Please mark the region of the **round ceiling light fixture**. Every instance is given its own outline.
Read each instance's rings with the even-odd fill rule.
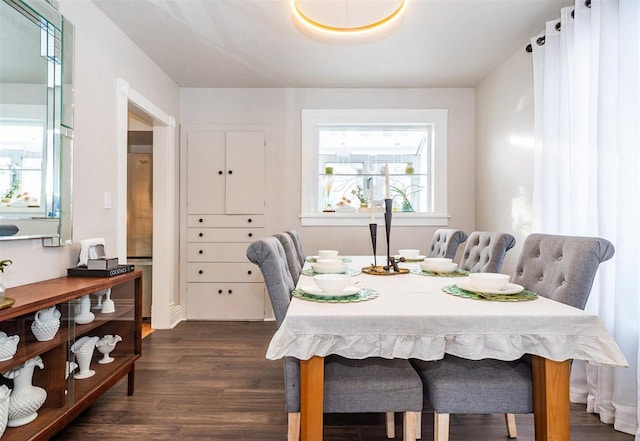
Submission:
[[[325,33],[340,35],[354,35],[367,33],[387,26],[398,19],[406,8],[407,0],[291,0],[291,8],[296,18],[307,27]]]

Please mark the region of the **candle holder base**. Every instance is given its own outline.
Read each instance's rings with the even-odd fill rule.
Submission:
[[[387,276],[392,275],[409,274],[411,269],[405,268],[399,268],[399,271],[385,269],[385,266],[376,266],[372,264],[371,266],[365,267],[361,269],[364,274],[375,275],[383,275]]]

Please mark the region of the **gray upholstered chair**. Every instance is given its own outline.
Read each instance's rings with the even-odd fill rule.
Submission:
[[[352,360],[333,355],[325,357],[324,400],[324,412],[329,413],[386,413],[387,433],[388,438],[395,438],[395,428],[393,420],[393,412],[404,412],[404,441],[412,441],[416,440],[416,421],[422,409],[423,394],[420,378],[407,360],[395,359],[370,358],[362,360]],[[248,246],[247,253],[248,259],[259,266],[262,272],[278,325],[284,320],[290,301],[291,292],[294,288],[287,264],[284,250],[275,236],[254,242]],[[285,407],[288,414],[288,441],[298,440],[300,432],[300,381],[299,360],[285,356]]]
[[[516,240],[512,235],[506,233],[486,232],[476,232],[471,233],[468,238],[467,242],[460,261],[459,268],[472,272],[487,272],[496,273],[500,272],[506,253],[515,246]]]
[[[526,355],[519,360],[507,362],[491,359],[469,360],[447,355],[441,360],[430,362],[411,360],[423,380],[425,396],[434,408],[435,422],[435,441],[448,441],[449,427],[449,413],[472,413],[476,414],[505,413],[508,433],[511,438],[517,437],[514,413],[533,413],[531,359]],[[585,307],[599,264],[611,258],[614,253],[614,247],[609,241],[599,238],[531,234],[527,237],[512,280],[537,294],[581,309]]]
[[[303,251],[301,239],[298,232],[295,230],[287,230],[286,233],[290,236],[295,247],[297,252],[301,267],[304,266],[305,261],[306,257]]]
[[[463,231],[454,229],[440,229],[435,231],[433,237],[428,257],[449,258],[454,259],[459,245],[467,240],[467,236]]]
[[[302,265],[299,260],[298,255],[290,235],[285,233],[278,233],[274,235],[280,242],[284,250],[289,271],[291,276],[293,280],[294,285],[297,284],[299,278],[302,271]]]

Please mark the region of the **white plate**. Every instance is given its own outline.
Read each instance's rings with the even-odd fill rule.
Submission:
[[[346,288],[341,292],[325,292],[315,285],[309,285],[301,287],[301,290],[307,294],[318,296],[339,297],[343,297],[347,296],[354,295],[360,292],[361,288],[355,286],[351,286]]]
[[[508,283],[506,286],[499,290],[491,289],[479,289],[474,285],[468,281],[460,281],[455,284],[460,288],[468,291],[481,293],[486,294],[500,294],[504,295],[517,294],[523,291],[524,287],[518,284]]]

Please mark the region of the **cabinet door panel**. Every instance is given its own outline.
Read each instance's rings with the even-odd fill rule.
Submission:
[[[264,157],[264,132],[230,131],[226,133],[226,151],[227,179],[225,192],[226,196],[226,214],[264,213],[265,188]]]
[[[266,236],[263,228],[190,228],[188,230],[188,242],[198,243],[213,242],[242,242],[249,243],[262,238]]]
[[[264,318],[264,286],[259,284],[230,283],[226,285],[227,289],[226,296],[226,318],[232,320],[255,320]]]
[[[227,295],[224,283],[189,283],[187,286],[187,319],[203,320],[222,319],[226,318],[225,317]]]
[[[226,176],[225,153],[225,132],[207,131],[188,132],[187,145],[187,209],[189,214],[225,214],[225,182]]]
[[[263,282],[262,276],[258,267],[250,262],[244,263],[207,263],[193,262],[187,264],[187,282],[248,282],[252,283]]]
[[[248,245],[244,243],[189,243],[187,246],[187,252],[188,262],[247,262],[246,251]]]

